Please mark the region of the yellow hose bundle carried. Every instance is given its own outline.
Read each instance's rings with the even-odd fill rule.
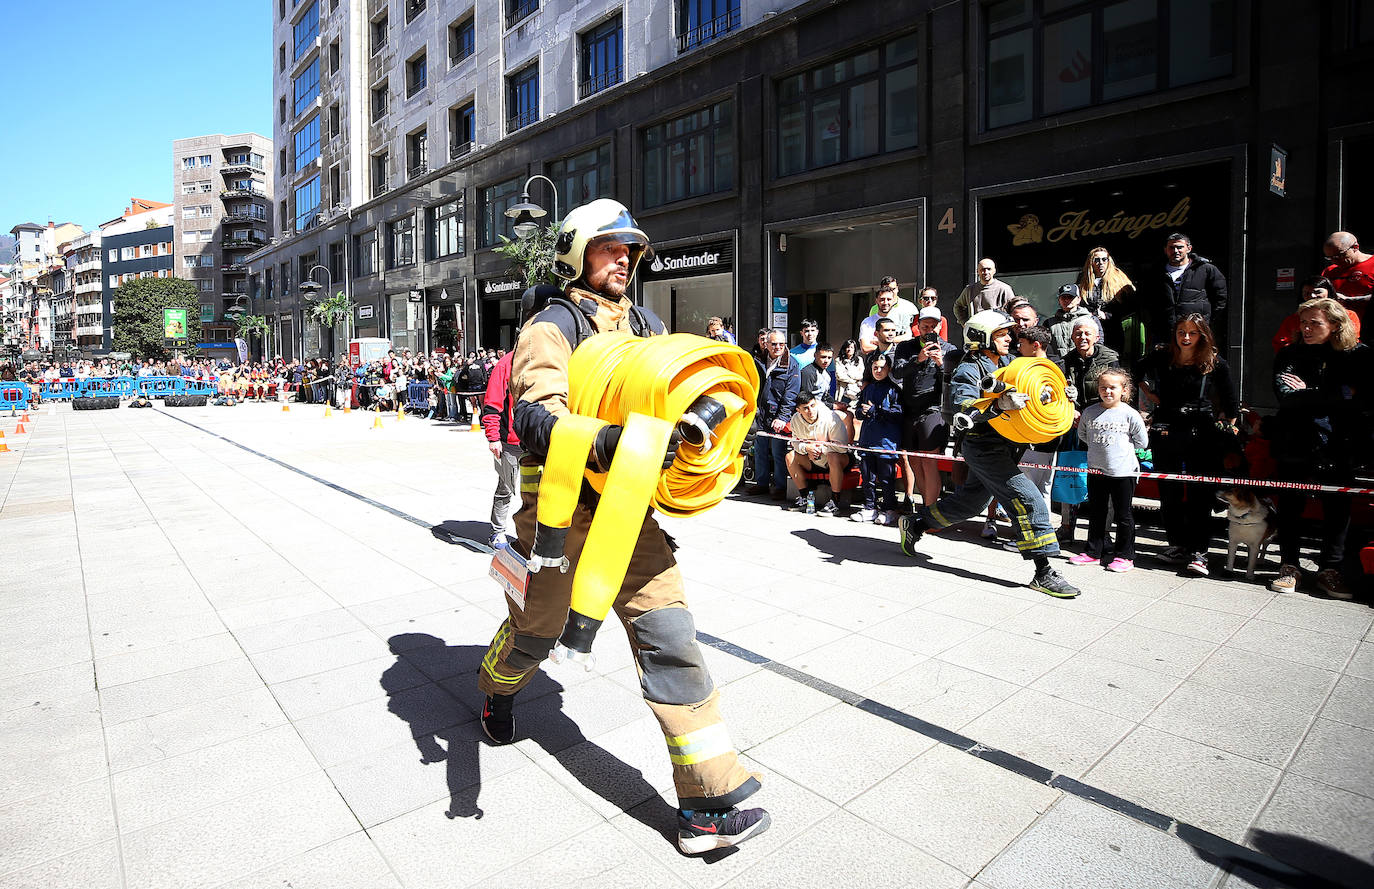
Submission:
[[[999,414],[988,420],[1001,435],[1011,441],[1033,444],[1047,442],[1069,431],[1074,421],[1074,402],[1065,395],[1066,378],[1058,366],[1048,359],[1023,357],[1015,359],[1008,365],[997,370],[993,377],[983,380],[984,396],[974,403],[977,409],[988,411],[1000,395],[1010,390],[1026,394],[1029,398],[1024,408]],[[1049,400],[1041,400],[1046,394]]]
[[[737,484],[743,472],[742,445],[755,412],[759,381],[754,360],[739,347],[689,334],[644,337],[606,332],[585,340],[573,353],[569,362],[569,414],[555,422],[539,490],[535,554],[549,549],[538,541],[541,534],[562,536],[570,526],[584,477],[601,496],[573,580],[569,618],[553,656],[589,664],[591,641],[619,591],[649,506],[672,516],[691,516],[717,505]],[[607,473],[587,468],[596,433],[609,423],[623,428]],[[675,428],[683,440],[669,469],[662,465]],[[545,557],[530,559],[531,571],[551,562]]]

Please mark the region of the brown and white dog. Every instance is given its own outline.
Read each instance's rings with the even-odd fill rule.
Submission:
[[[1228,572],[1233,571],[1238,547],[1244,543],[1247,548],[1246,580],[1253,580],[1255,566],[1258,560],[1263,557],[1265,549],[1277,530],[1275,509],[1270,503],[1257,497],[1253,491],[1241,488],[1232,488],[1219,491],[1216,496],[1227,505],[1228,530],[1228,549],[1226,567]]]

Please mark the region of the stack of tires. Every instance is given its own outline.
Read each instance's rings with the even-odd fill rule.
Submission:
[[[94,396],[92,397],[77,397],[72,400],[73,410],[95,410],[118,409],[121,399],[117,396]]]
[[[200,395],[168,395],[164,400],[164,407],[202,407],[207,405],[208,401],[208,396],[202,394]]]

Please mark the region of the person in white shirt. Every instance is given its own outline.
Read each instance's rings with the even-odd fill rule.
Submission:
[[[885,318],[890,319],[894,326],[893,343],[911,338],[911,329],[915,324],[918,310],[914,304],[898,297],[899,286],[895,278],[888,276],[881,280],[872,313],[861,321],[859,332],[859,344],[864,356],[872,353],[876,346],[875,328],[878,321]]]
[[[851,441],[842,413],[827,407],[820,398],[804,393],[798,399],[797,409],[791,420],[791,431],[793,440],[785,458],[787,470],[798,492],[795,508],[804,509],[808,502],[808,483],[806,472],[823,466],[827,469],[832,498],[818,511],[832,516],[837,510],[836,500],[841,494],[848,453],[843,447]]]

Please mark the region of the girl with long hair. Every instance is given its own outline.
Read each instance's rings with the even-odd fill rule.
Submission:
[[[1229,366],[1219,354],[1214,333],[1201,314],[1191,313],[1177,320],[1167,349],[1154,351],[1141,365],[1139,387],[1151,427],[1150,441],[1155,471],[1216,476],[1222,474],[1224,455],[1235,449],[1239,404]],[[1186,565],[1188,572],[1207,576],[1211,510],[1216,503],[1214,484],[1161,480],[1159,487],[1162,519],[1168,547],[1160,556],[1166,562]]]
[[[1126,273],[1116,265],[1107,248],[1099,246],[1091,249],[1077,279],[1084,305],[1101,323],[1105,345],[1122,355],[1128,366],[1142,356],[1144,339],[1142,329],[1138,321],[1132,316],[1136,309],[1136,287]]]

